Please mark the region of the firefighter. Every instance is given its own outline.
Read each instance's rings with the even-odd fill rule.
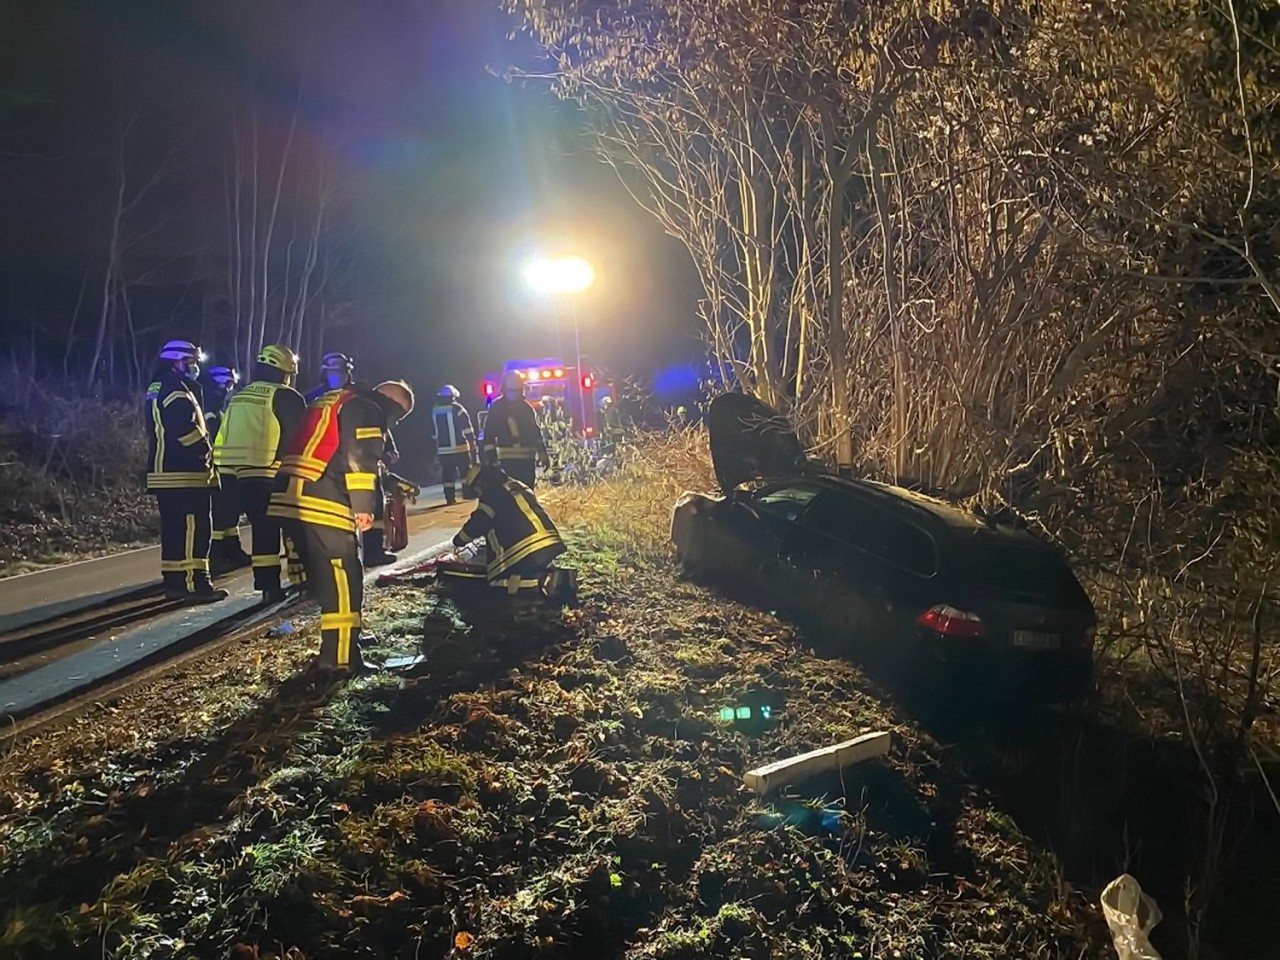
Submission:
[[[284,445],[301,424],[307,406],[302,396],[292,386],[298,370],[298,357],[284,345],[267,345],[257,356],[251,382],[230,400],[214,443],[213,458],[223,484],[234,483],[240,504],[252,525],[252,563],[254,588],[262,592],[264,602],[273,603],[284,599],[280,573],[281,532],[279,519],[266,515]],[[303,576],[293,546],[289,542],[290,579],[298,585]]]
[[[329,391],[342,389],[354,382],[354,362],[351,357],[339,352],[331,352],[324,355],[320,366],[321,384],[314,388],[305,395],[305,400],[308,405],[314,402]]]
[[[550,465],[547,449],[533,406],[524,398],[524,383],[515,371],[508,371],[503,378],[503,394],[491,405],[485,422],[484,441],[484,462],[490,465],[499,465],[506,474],[532,489],[536,483],[536,468],[538,464]]]
[[[239,522],[242,511],[235,476],[219,472],[219,486],[214,490],[212,500],[212,529],[210,555],[211,574],[217,575],[250,565],[250,557],[244,550],[239,538]],[[233,366],[211,366],[205,373],[206,380],[203,384],[203,408],[210,438],[216,438],[228,403],[239,382],[239,375]]]
[[[371,528],[361,533],[362,555],[365,566],[379,566],[394,563],[398,557],[385,550],[385,492],[382,475],[385,466],[394,464],[400,457],[392,434],[387,430],[383,454],[380,459],[384,467],[379,468],[373,524]],[[348,355],[338,352],[324,354],[321,365],[322,384],[306,394],[306,402],[310,405],[329,392],[350,387],[361,387],[354,378],[354,360]]]
[[[365,670],[359,645],[362,627],[363,572],[357,534],[372,527],[377,488],[377,472],[388,428],[414,408],[413,391],[403,382],[389,381],[369,390],[354,384],[327,393],[306,410],[301,426],[286,443],[267,515],[281,519],[286,533],[292,538],[306,569],[308,589],[321,606],[321,666],[341,670]]]
[[[473,465],[468,472],[466,482],[477,490],[479,501],[476,509],[453,539],[454,548],[463,549],[482,537],[486,540],[484,576],[490,584],[520,587],[536,585],[536,580],[566,549],[556,528],[527,485],[507,475],[500,467]],[[466,568],[458,567],[452,572],[448,565],[441,568],[441,573],[464,572]]]
[[[190,604],[214,602],[227,598],[227,591],[212,587],[209,571],[212,493],[218,484],[211,458],[211,444],[198,386],[200,350],[190,341],[173,340],[165,343],[145,400],[145,416],[149,433],[149,468],[146,487],[157,499],[161,524],[161,568],[166,598]]]
[[[440,389],[436,402],[431,411],[432,423],[432,434],[440,464],[443,490],[446,504],[453,505],[457,499],[457,482],[465,476],[477,453],[474,428],[469,414],[460,402],[460,393],[454,386],[447,384]]]

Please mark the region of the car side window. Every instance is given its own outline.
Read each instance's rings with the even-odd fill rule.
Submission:
[[[811,501],[817,496],[818,490],[810,485],[785,485],[763,491],[754,498],[754,504],[759,511],[792,522],[796,521]]]
[[[878,506],[853,496],[831,493],[816,499],[802,523],[816,535],[827,537],[867,554],[887,561],[923,577],[933,576],[937,571],[936,550],[932,538],[925,532],[904,518],[898,517]]]

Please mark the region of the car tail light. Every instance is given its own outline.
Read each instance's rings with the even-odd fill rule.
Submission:
[[[980,638],[986,636],[986,626],[978,615],[944,604],[939,604],[926,611],[917,618],[917,624],[942,636],[957,638]]]

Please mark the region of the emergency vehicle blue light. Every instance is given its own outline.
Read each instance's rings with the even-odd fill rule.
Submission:
[[[653,382],[655,392],[661,397],[669,397],[697,392],[699,379],[697,370],[693,365],[685,364],[671,366],[658,371],[655,376]]]

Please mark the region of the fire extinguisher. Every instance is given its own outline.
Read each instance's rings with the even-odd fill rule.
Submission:
[[[407,503],[415,501],[420,492],[420,487],[398,476],[388,473],[384,486],[386,490],[385,531],[386,549],[393,552],[405,549],[408,544]]]

